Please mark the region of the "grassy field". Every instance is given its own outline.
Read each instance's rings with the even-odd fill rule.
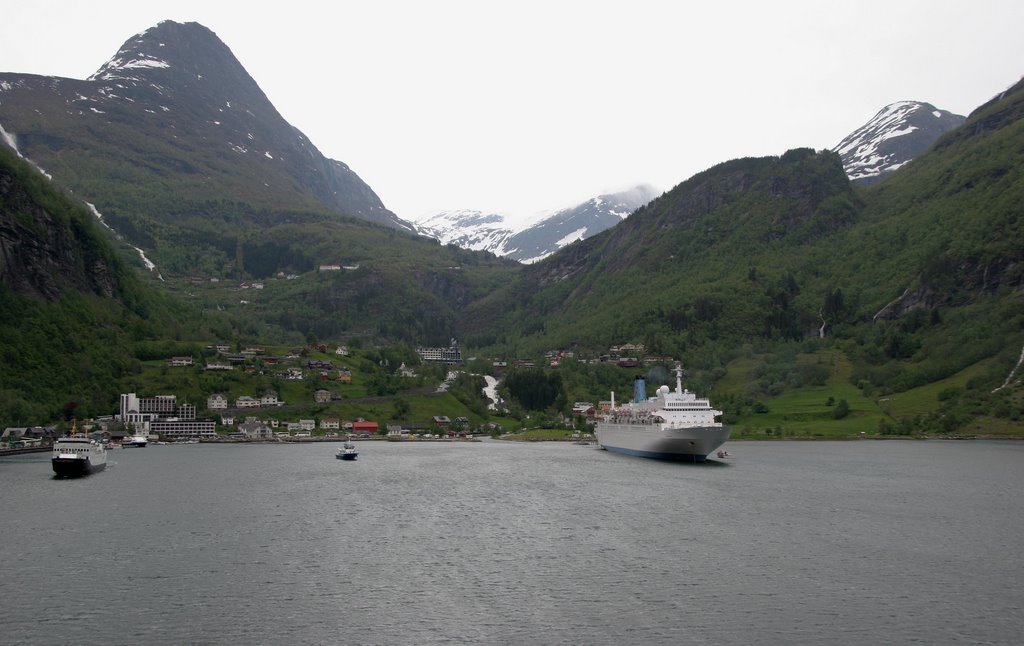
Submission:
[[[875,399],[864,396],[862,391],[851,383],[852,366],[850,360],[839,350],[823,350],[818,352],[801,354],[797,358],[798,365],[818,364],[829,367],[828,377],[823,385],[787,389],[776,396],[761,399],[767,412],[745,414],[732,424],[734,439],[825,438],[881,437],[880,424],[888,427],[890,434],[897,426],[897,420],[929,416],[939,411],[944,398],[953,397],[967,390],[970,380],[985,376],[991,369],[991,360],[982,361],[940,381],[899,393],[885,395]],[[717,383],[714,394],[743,393],[749,384],[756,381],[758,371],[772,358],[763,356],[748,356],[729,363],[727,375]],[[960,436],[1024,437],[1024,425],[1010,419],[980,416],[956,434]],[[834,417],[836,407],[841,400],[847,401],[849,412],[839,420]],[[926,429],[916,433],[933,434]]]
[[[893,417],[911,417],[919,414],[923,415],[935,410],[941,393],[950,389],[959,389],[963,390],[971,379],[985,374],[993,361],[987,360],[978,363],[947,378],[928,385],[902,392],[885,396],[879,399],[879,404],[882,410]]]
[[[809,386],[783,392],[778,396],[765,400],[768,412],[749,414],[733,424],[733,438],[763,439],[793,437],[835,438],[878,434],[879,422],[887,416],[874,400],[864,397],[861,391],[850,382],[852,367],[847,357],[839,351],[823,351],[815,353],[799,355],[798,363],[820,363],[829,366],[829,375],[825,385]],[[733,389],[738,390],[753,380],[752,371],[762,362],[753,358],[745,358],[728,365],[728,376],[718,384],[716,390],[726,392]],[[835,419],[834,413],[840,400],[845,400],[849,408],[848,414],[841,419]]]

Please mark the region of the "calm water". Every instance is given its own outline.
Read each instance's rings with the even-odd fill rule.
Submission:
[[[1024,442],[898,442],[730,443],[731,461],[701,465],[661,463],[569,444],[361,442],[358,462],[336,461],[334,444],[291,446],[161,446],[113,451],[107,471],[79,480],[53,480],[46,453],[0,459],[0,550],[0,641],[6,644],[256,643],[261,644],[621,644],[1020,643],[1024,628]]]

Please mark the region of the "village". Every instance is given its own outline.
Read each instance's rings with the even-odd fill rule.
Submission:
[[[133,392],[121,393],[118,412],[75,421],[77,430],[115,447],[132,435],[143,435],[153,444],[188,442],[302,442],[335,440],[339,438],[380,439],[393,441],[470,439],[508,433],[497,423],[474,424],[467,416],[432,415],[422,421],[383,422],[362,417],[344,418],[335,414],[301,414],[313,407],[323,411],[325,406],[351,400],[338,390],[353,383],[353,370],[345,361],[354,353],[347,345],[316,343],[307,348],[292,349],[281,354],[268,353],[263,346],[236,347],[221,343],[206,346],[210,358],[199,363],[193,355],[173,355],[161,361],[168,370],[191,370],[209,374],[239,372],[267,376],[279,384],[300,383],[320,385],[311,391],[311,401],[285,401],[274,388],[232,396],[225,392],[210,393],[198,406],[173,394],[141,396]],[[458,376],[458,367],[465,362],[454,338],[448,347],[415,349],[422,365],[447,365],[442,383],[418,390],[422,393],[444,394]],[[50,445],[66,431],[55,426],[7,427],[0,435],[0,448],[7,450],[32,449]],[[609,352],[589,360],[629,368],[666,360],[662,357],[634,358],[645,350],[642,345],[626,344],[609,348]],[[583,419],[590,421],[612,404],[608,401],[574,402],[568,419]],[[490,369],[499,376],[510,368],[528,369],[536,367],[534,360],[490,360]],[[551,350],[543,359],[549,368],[557,368],[565,361],[576,360],[572,352]],[[414,380],[416,371],[402,363],[392,372],[397,379]],[[495,405],[498,397],[492,386],[484,391]],[[301,392],[310,392],[308,384]]]

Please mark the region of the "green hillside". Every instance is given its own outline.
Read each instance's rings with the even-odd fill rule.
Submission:
[[[177,318],[162,297],[145,287],[110,245],[85,207],[55,190],[45,178],[6,148],[0,145],[0,224],[5,244],[0,286],[0,335],[3,339],[0,373],[4,374],[0,397],[0,423],[17,424],[39,423],[76,414],[102,414],[109,411],[111,399],[116,397],[109,387],[119,376],[139,368],[131,349],[134,340],[173,334]]]
[[[167,182],[120,183],[104,218],[157,261],[163,280],[131,271],[138,259],[84,209],[4,149],[3,227],[19,254],[6,255],[0,304],[5,342],[0,420],[9,423],[39,422],[76,412],[108,414],[119,392],[172,393],[199,403],[215,391],[230,395],[272,387],[306,414],[420,419],[436,413],[492,422],[477,393],[458,396],[419,393],[428,383],[397,383],[383,353],[415,365],[414,346],[445,344],[455,336],[468,355],[544,362],[544,352],[562,349],[591,360],[618,343],[642,344],[663,371],[672,360],[683,360],[692,389],[712,395],[739,437],[823,437],[877,435],[1021,434],[1024,397],[1017,365],[1024,342],[1024,239],[1019,228],[1024,202],[1024,89],[1019,85],[979,109],[926,153],[869,189],[851,186],[835,153],[798,148],[774,157],[730,160],[693,176],[616,226],[533,265],[523,266],[322,209],[312,203],[243,198],[245,173],[226,196],[190,191],[169,173]],[[311,384],[286,383],[259,368],[228,377],[167,369],[166,358],[179,353],[205,360],[213,343],[310,347],[321,341],[361,343],[360,367],[335,404],[313,407]],[[631,370],[568,360],[559,367],[515,376],[510,415],[555,423],[574,401],[592,401],[630,390]],[[76,166],[82,186],[96,180],[95,191],[115,190]],[[551,397],[525,397],[533,389]]]
[[[470,307],[463,336],[499,354],[535,353],[548,348],[592,350],[626,342],[643,343],[649,353],[682,358],[695,377],[740,406],[753,394],[769,402],[760,417],[739,416],[739,427],[815,428],[829,411],[812,406],[827,391],[798,378],[766,391],[744,366],[755,356],[783,357],[773,371],[800,375],[793,346],[810,355],[831,351],[849,365],[826,385],[851,408],[841,432],[897,427],[916,433],[976,428],[982,419],[1001,427],[1018,428],[1022,414],[1019,378],[1007,388],[993,392],[1010,374],[1024,346],[1024,239],[1019,228],[1024,202],[1024,124],[1020,119],[1024,90],[1021,84],[981,109],[927,153],[868,190],[850,186],[834,153],[795,149],[779,157],[728,161],[691,178],[615,227],[524,270],[513,284]],[[938,394],[927,389],[957,375],[972,375]],[[882,406],[895,395],[922,403],[910,408]]]

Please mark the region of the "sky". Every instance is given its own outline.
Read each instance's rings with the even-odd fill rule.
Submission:
[[[858,0],[668,2],[664,0],[389,1],[242,3],[213,0],[139,3],[113,0],[5,2],[0,7],[0,71],[85,79],[112,57],[126,40],[166,19],[204,24],[222,39],[288,122],[303,132],[328,157],[347,163],[402,219],[420,220],[442,210],[469,209],[506,214],[511,221],[527,221],[598,195],[645,183],[663,191],[716,164],[739,157],[779,155],[796,146],[829,150],[891,102],[916,99],[963,116],[1024,77],[1024,3],[1019,0]]]

